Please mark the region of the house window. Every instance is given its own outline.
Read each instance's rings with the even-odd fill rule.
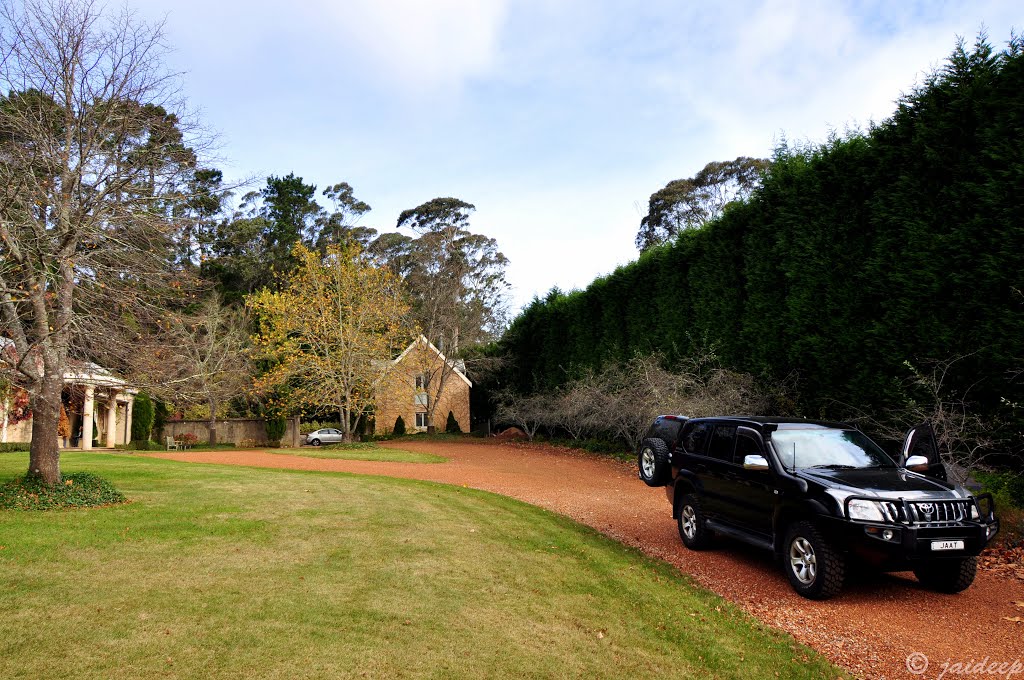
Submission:
[[[415,378],[415,386],[417,390],[421,390],[425,389],[425,379],[423,375],[417,375]]]
[[[425,393],[417,393],[414,397],[414,405],[426,407],[427,403],[428,395]]]
[[[421,429],[427,427],[427,414],[424,412],[416,412],[416,427]]]

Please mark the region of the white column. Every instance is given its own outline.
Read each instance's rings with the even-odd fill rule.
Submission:
[[[85,386],[85,393],[83,402],[82,425],[81,448],[89,451],[92,447],[93,421],[95,388],[91,385]]]
[[[134,396],[129,394],[127,397],[126,408],[126,418],[124,443],[127,444],[131,442],[131,434],[133,415]]]
[[[108,389],[108,398],[106,424],[106,441],[105,446],[108,448],[115,448],[116,440],[117,402],[116,397],[118,392],[113,389]]]

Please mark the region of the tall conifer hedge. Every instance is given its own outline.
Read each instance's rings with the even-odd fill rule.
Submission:
[[[894,116],[862,133],[836,137],[817,147],[780,147],[761,188],[748,202],[731,206],[721,219],[700,230],[684,232],[676,242],[648,251],[636,261],[594,281],[587,289],[566,294],[556,291],[526,307],[499,344],[509,366],[505,380],[524,393],[554,387],[582,371],[641,353],[660,351],[670,364],[699,344],[714,343],[726,365],[773,380],[797,374],[801,410],[808,416],[844,417],[856,408],[879,415],[908,396],[900,390],[912,365],[959,357],[945,381],[952,394],[967,395],[979,413],[1021,423],[1012,404],[1024,404],[1024,295],[1024,40],[1016,37],[1004,51],[995,52],[982,37],[970,50],[960,44],[943,67],[900,101]]]

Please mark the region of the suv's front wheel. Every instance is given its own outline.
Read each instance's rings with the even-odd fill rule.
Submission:
[[[977,560],[975,556],[961,559],[945,559],[928,562],[914,569],[914,574],[922,584],[929,588],[937,591],[951,594],[961,592],[970,586],[975,579],[977,567]]]
[[[668,482],[672,468],[668,461],[669,455],[668,447],[663,440],[651,438],[642,442],[638,456],[639,478],[651,487],[663,486]]]
[[[810,599],[823,600],[838,594],[842,588],[845,575],[845,561],[842,555],[831,546],[812,523],[805,521],[799,521],[790,526],[786,534],[782,555],[785,572],[797,593]]]

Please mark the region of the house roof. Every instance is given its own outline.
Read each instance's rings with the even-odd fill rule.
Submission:
[[[137,390],[128,387],[127,382],[96,363],[71,359],[62,379],[67,383],[82,384],[123,389],[130,393],[137,393]],[[0,350],[9,348],[14,350],[14,342],[9,338],[0,335]]]
[[[456,375],[470,387],[472,387],[472,383],[465,374],[465,365],[463,361],[459,360],[451,361],[422,334],[418,338],[411,343],[397,358],[393,360],[393,364],[397,365],[412,351],[415,346],[419,344],[425,346],[435,353],[444,362],[452,368],[455,375]]]

